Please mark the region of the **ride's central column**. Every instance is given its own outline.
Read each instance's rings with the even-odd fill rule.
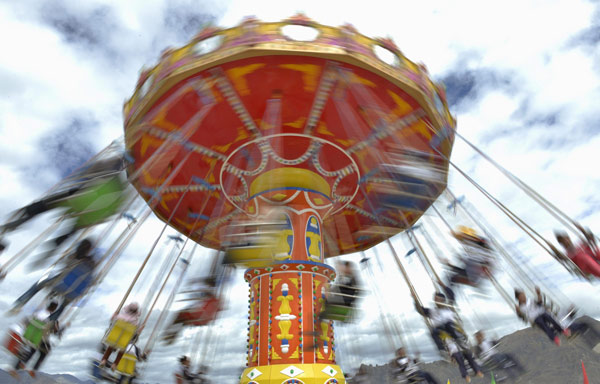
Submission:
[[[335,364],[335,344],[332,320],[320,321],[319,314],[324,307],[326,285],[335,279],[336,274],[333,268],[323,263],[322,217],[331,206],[329,200],[330,186],[317,174],[308,170],[295,168],[279,168],[267,172],[255,179],[250,187],[250,195],[255,197],[249,202],[251,210],[260,215],[276,207],[285,217],[286,223],[275,251],[276,262],[269,266],[261,268],[251,268],[245,271],[245,279],[250,285],[248,314],[247,367],[241,377],[241,384],[281,384],[316,383],[323,384],[346,383],[341,368]]]

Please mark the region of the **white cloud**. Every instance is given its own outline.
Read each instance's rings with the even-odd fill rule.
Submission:
[[[122,134],[121,103],[132,92],[141,65],[152,64],[165,47],[182,43],[191,36],[184,22],[168,24],[165,14],[188,11],[218,15],[222,26],[232,26],[249,14],[268,21],[282,19],[300,10],[318,21],[336,26],[348,22],[370,36],[391,36],[411,60],[426,63],[435,79],[455,74],[473,73],[475,93],[467,98],[458,115],[459,131],[482,147],[486,152],[573,216],[585,215],[583,222],[593,228],[600,229],[600,201],[596,196],[600,181],[596,168],[600,118],[596,103],[600,100],[599,49],[576,45],[575,38],[592,25],[595,3],[584,1],[507,1],[495,3],[475,1],[393,3],[381,1],[348,1],[262,2],[232,1],[225,6],[220,3],[180,3],[113,0],[73,3],[52,2],[55,11],[86,23],[94,44],[63,34],[42,10],[43,2],[3,3],[0,7],[0,33],[10,38],[1,39],[0,78],[0,213],[4,215],[37,197],[58,178],[58,170],[49,166],[53,160],[40,150],[40,141],[69,123],[75,114],[89,114],[98,125],[84,136],[97,151]],[[357,324],[337,328],[342,368],[353,370],[359,362],[381,363],[390,357],[392,346],[381,348],[383,337],[407,344],[426,358],[436,357],[422,321],[413,309],[405,283],[401,283],[385,243],[377,247],[382,261],[382,271],[374,264],[377,289],[362,301],[363,315]],[[71,372],[83,377],[87,372],[87,357],[93,354],[110,316],[161,224],[155,220],[148,223],[115,267],[47,361],[47,372]],[[465,194],[509,244],[517,242],[521,256],[530,266],[543,265],[548,267],[533,272],[549,286],[555,285],[560,300],[567,296],[592,315],[600,315],[598,305],[589,302],[588,295],[598,295],[598,286],[571,280],[564,271],[501,215],[454,171],[449,182],[454,193]],[[246,287],[238,273],[231,291],[229,308],[212,328],[209,352],[214,371],[224,381],[234,377],[244,364]],[[457,139],[452,159],[548,237],[558,224]],[[488,289],[489,298],[460,299],[469,331],[492,326],[499,335],[522,327],[494,290]],[[186,332],[186,339],[167,349],[158,345],[146,367],[147,380],[161,380],[176,368],[176,357],[188,348],[193,332]],[[0,312],[41,273],[29,274],[21,266],[3,282]],[[428,302],[434,288],[415,256],[403,260],[423,300]],[[30,230],[11,236],[10,253],[17,250],[45,227],[47,215],[30,224]],[[390,314],[404,331],[404,335],[382,334],[381,312]],[[407,241],[394,238],[401,258],[409,248]],[[499,279],[508,291],[515,279],[506,273]],[[132,297],[143,301],[144,283],[136,288]],[[89,15],[99,8],[105,11],[100,23]],[[455,225],[465,220],[459,217],[448,217]],[[5,327],[14,319],[1,319]],[[433,235],[442,242],[452,240]],[[206,251],[197,260],[206,260]],[[358,254],[348,257],[358,262]],[[588,212],[593,203],[597,209]]]

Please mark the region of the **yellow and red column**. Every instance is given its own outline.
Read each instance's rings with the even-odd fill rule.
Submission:
[[[321,218],[331,207],[324,184],[317,181],[314,189],[299,184],[297,171],[293,171],[293,177],[282,177],[279,169],[278,184],[274,185],[272,175],[269,184],[261,186],[259,178],[252,186],[254,201],[249,202],[256,210],[257,215],[279,205],[287,217],[287,228],[282,232],[287,241],[287,250],[278,253],[278,262],[263,268],[251,268],[245,271],[245,280],[250,284],[247,365],[240,379],[240,384],[331,384],[346,383],[341,368],[335,364],[335,343],[332,321],[319,321],[319,314],[323,308],[326,286],[336,278],[335,269],[323,263],[322,223]],[[319,176],[313,173],[308,175],[308,179]]]

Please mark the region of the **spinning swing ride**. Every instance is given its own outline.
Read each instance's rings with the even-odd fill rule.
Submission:
[[[319,315],[326,309],[328,286],[336,280],[337,271],[326,263],[327,258],[361,252],[386,241],[417,305],[422,302],[389,238],[404,231],[437,288],[445,286],[419,240],[417,222],[426,210],[434,210],[450,232],[453,227],[433,204],[446,194],[448,167],[454,167],[529,236],[574,273],[582,273],[549,242],[449,160],[456,134],[456,121],[450,114],[444,89],[429,78],[426,68],[407,59],[390,39],[372,39],[358,33],[352,26],[329,27],[301,15],[279,22],[261,22],[251,17],[230,29],[206,28],[183,47],[165,50],[156,66],[142,71],[133,96],[123,105],[127,179],[148,205],[135,216],[123,213],[132,208],[134,197],[118,197],[122,213],[102,229],[99,239],[104,240],[123,216],[130,222],[100,259],[103,267],[91,286],[79,287],[78,295],[91,294],[152,211],[165,224],[115,312],[119,314],[168,225],[186,238],[175,240],[143,308],[142,321],[136,325],[114,321],[103,340],[108,347],[127,352],[116,370],[126,377],[135,375],[135,356],[128,348],[140,335],[177,265],[185,264],[145,345],[146,356],[152,349],[194,252],[183,255],[188,241],[226,254],[212,259],[211,275],[215,275],[221,262],[247,266],[244,277],[249,286],[247,355],[240,384],[345,383],[346,379],[337,363],[333,321],[351,321],[353,309],[341,307],[328,319]],[[221,293],[211,296],[210,305],[186,312],[181,323],[202,327],[217,320]],[[577,234],[580,226],[499,165],[494,163],[508,178]],[[486,226],[453,196],[448,200],[462,208],[505,259],[523,273]],[[512,307],[514,302],[487,268],[482,270]],[[5,273],[31,251],[25,249],[2,264]],[[76,242],[113,213],[91,220]],[[33,248],[58,227],[58,223],[34,241]],[[98,210],[85,204],[72,217]],[[437,242],[422,231],[429,248]],[[474,233],[464,230],[461,240]],[[530,277],[525,277],[527,285],[535,286]],[[486,160],[494,161],[473,146]],[[76,309],[64,314],[71,319]]]
[[[404,209],[388,204],[373,213],[366,204],[369,194],[377,194],[376,177],[394,170],[382,169],[382,158],[376,154],[392,152],[396,146],[423,154],[422,163],[445,169],[448,165],[430,146],[449,158],[455,123],[448,110],[443,90],[430,81],[424,68],[411,63],[389,40],[366,38],[347,26],[336,30],[299,17],[280,23],[262,23],[249,18],[241,26],[227,30],[204,30],[186,47],[166,52],[157,66],[142,73],[135,95],[124,105],[126,144],[135,160],[129,171],[146,162],[173,131],[181,138],[155,167],[150,167],[134,185],[147,201],[169,175],[175,175],[163,192],[163,199],[154,212],[164,219],[174,214],[171,225],[205,247],[221,249],[223,228],[242,215],[259,221],[273,208],[279,208],[285,219],[286,240],[271,264],[247,270],[244,276],[250,287],[248,354],[248,367],[242,375],[241,383],[311,382],[336,383],[345,381],[340,367],[335,364],[335,346],[332,321],[319,322],[317,316],[322,309],[325,286],[335,279],[335,270],[323,263],[325,258],[367,249],[410,226],[444,188],[445,177],[436,183],[419,180],[402,180],[407,192],[401,198]],[[312,41],[296,41],[284,36],[285,26],[301,26],[319,33]],[[373,47],[385,49],[396,58],[397,67],[377,59]],[[379,232],[372,228],[383,224],[393,231]],[[163,174],[166,160],[168,169],[178,170]],[[186,188],[192,179],[200,183]],[[318,334],[314,341],[308,335]]]

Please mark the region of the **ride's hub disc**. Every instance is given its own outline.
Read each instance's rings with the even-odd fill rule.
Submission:
[[[293,197],[303,194],[307,199],[304,205],[318,211],[320,218],[324,219],[344,209],[359,191],[360,172],[352,157],[336,144],[313,136],[299,134],[285,133],[263,137],[249,142],[239,147],[229,155],[221,168],[220,187],[231,204],[250,215],[255,215],[257,211],[257,204],[261,201],[281,206],[290,204],[295,205]],[[308,198],[309,194],[316,196]]]
[[[255,179],[276,168],[300,168],[320,176],[329,186],[330,200],[320,197],[333,208],[322,216],[323,231],[326,235],[324,254],[328,257],[366,249],[411,225],[443,189],[444,184],[427,188],[432,200],[406,195],[401,209],[377,203],[372,184],[385,160],[384,154],[399,146],[433,154],[425,163],[447,168],[447,161],[434,156],[438,151],[449,157],[453,138],[454,121],[448,111],[443,90],[430,80],[424,67],[409,62],[390,41],[365,37],[349,27],[335,28],[323,26],[304,18],[277,23],[262,23],[250,19],[238,27],[225,30],[211,29],[202,32],[186,46],[166,51],[156,66],[142,73],[136,92],[124,107],[127,146],[136,162],[129,170],[130,175],[139,172],[134,184],[142,196],[151,203],[156,214],[174,227],[203,245],[214,248],[220,248],[219,232],[240,210],[251,214],[251,186]],[[317,30],[317,36],[307,41],[294,40],[283,33],[286,25],[300,25]],[[389,65],[375,54],[377,48],[383,48],[395,58]],[[363,231],[374,226],[389,228],[386,232]]]

